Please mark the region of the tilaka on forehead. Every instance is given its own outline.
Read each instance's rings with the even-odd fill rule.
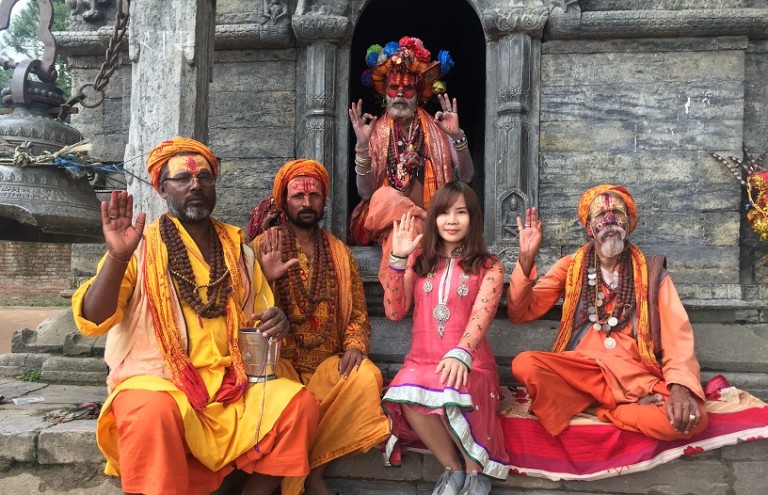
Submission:
[[[206,159],[202,155],[196,154],[186,154],[182,155],[175,155],[168,160],[168,177],[174,177],[181,173],[197,173],[201,170],[208,170],[212,172],[210,165]]]
[[[593,200],[590,206],[590,216],[593,217],[604,212],[614,210],[621,210],[626,216],[627,212],[627,209],[625,204],[622,199],[615,196],[609,193],[603,193]]]
[[[322,185],[319,180],[313,177],[304,176],[300,176],[292,179],[288,182],[287,187],[288,197],[298,192],[307,193],[316,192],[322,194]]]

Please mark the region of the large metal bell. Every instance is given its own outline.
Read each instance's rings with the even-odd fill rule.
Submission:
[[[5,151],[0,158],[0,239],[37,242],[100,242],[102,238],[100,204],[89,181],[83,177],[79,178],[53,165],[32,165],[20,166],[19,147],[31,156],[39,156],[46,152],[55,153],[65,146],[75,144],[82,140],[82,135],[75,129],[52,115],[48,110],[60,106],[64,101],[63,93],[52,84],[27,80],[23,62],[15,69],[11,87],[2,91],[3,102],[12,110],[0,116],[0,137],[7,142],[2,144]]]

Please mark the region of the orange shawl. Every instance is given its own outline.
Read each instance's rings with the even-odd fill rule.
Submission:
[[[638,348],[642,361],[649,369],[654,371],[661,376],[661,367],[654,354],[654,347],[650,329],[648,294],[649,287],[648,276],[648,267],[646,259],[642,252],[633,244],[629,244],[629,249],[632,261],[632,267],[634,274],[636,323]],[[589,244],[585,244],[574,255],[566,276],[565,293],[562,316],[559,331],[553,347],[553,352],[563,352],[571,338],[574,328],[575,317],[581,295],[583,268]]]
[[[175,288],[169,273],[168,258],[168,251],[161,237],[158,220],[145,229],[146,249],[146,257],[143,265],[145,289],[159,348],[172,375],[172,381],[177,388],[186,394],[195,410],[200,411],[208,404],[209,398],[205,385],[182,345],[179,333],[174,317],[174,309],[171,295]],[[230,283],[233,288],[227,296],[226,319],[226,328],[230,354],[232,358],[232,369],[228,371],[221,388],[216,397],[216,401],[230,403],[239,399],[244,392],[247,384],[247,378],[237,341],[238,331],[246,319],[235,295],[241,294],[239,263],[241,239],[236,240],[230,237],[224,225],[211,218],[212,224],[220,238],[226,265],[230,272]],[[177,220],[171,216],[172,221],[179,229],[183,228]]]

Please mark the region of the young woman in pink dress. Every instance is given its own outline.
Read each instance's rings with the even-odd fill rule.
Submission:
[[[393,225],[393,240],[389,274],[385,286],[384,305],[388,319],[401,320],[413,305],[413,324],[411,349],[383,399],[383,407],[392,420],[392,435],[386,445],[386,457],[391,465],[398,465],[403,446],[420,440],[445,468],[432,495],[489,494],[492,479],[506,479],[509,469],[497,408],[500,398],[500,384],[495,361],[485,335],[494,317],[503,291],[503,266],[500,260],[488,252],[484,244],[482,214],[478,198],[469,186],[460,182],[451,182],[438,189],[429,206],[424,234],[415,235],[414,218],[407,213]]]

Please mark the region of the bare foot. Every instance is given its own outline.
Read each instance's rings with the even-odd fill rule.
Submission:
[[[650,394],[639,399],[637,403],[641,405],[651,405],[662,406],[664,403],[662,394],[654,393],[656,394]]]
[[[322,476],[314,476],[313,477],[311,473],[307,478],[305,482],[305,491],[306,495],[334,495],[334,494],[326,483]]]

